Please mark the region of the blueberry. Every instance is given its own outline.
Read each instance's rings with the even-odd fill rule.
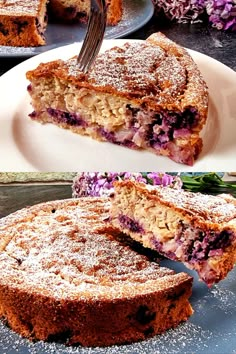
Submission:
[[[6,28],[5,30],[5,26],[1,23],[0,24],[0,33],[1,33],[5,36],[6,36],[10,33],[9,32]]]
[[[149,323],[155,319],[156,317],[156,312],[154,312],[150,311],[148,307],[145,305],[141,305],[138,310],[136,314],[136,319],[140,324],[145,325]]]
[[[26,21],[25,21],[16,20],[12,22],[16,25],[17,31],[17,33],[18,35],[23,32],[24,28],[28,25],[28,22]]]
[[[143,232],[143,229],[141,225],[136,221],[132,219],[127,216],[123,215],[120,215],[119,218],[120,223],[130,230],[132,232]]]

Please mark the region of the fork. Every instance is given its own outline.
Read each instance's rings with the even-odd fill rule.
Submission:
[[[107,9],[106,5],[105,0],[91,0],[90,16],[89,17],[88,26],[84,41],[77,59],[78,66],[81,71],[85,73],[87,72],[94,62],[97,55],[100,49],[103,40],[106,27]]]

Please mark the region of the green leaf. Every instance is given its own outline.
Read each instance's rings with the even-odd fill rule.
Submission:
[[[199,192],[211,194],[215,194],[213,195],[224,193],[228,193],[236,197],[236,184],[228,183],[223,181],[221,177],[216,173],[211,172],[211,173],[202,174],[200,175],[188,176],[184,175],[180,175],[180,177],[183,183],[183,189],[194,192]]]

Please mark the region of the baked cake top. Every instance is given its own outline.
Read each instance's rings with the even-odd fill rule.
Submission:
[[[93,66],[87,74],[83,74],[78,68],[76,58],[70,59],[64,62],[59,60],[41,65],[36,69],[27,73],[27,78],[32,81],[36,78],[54,76],[80,87],[94,88],[95,90],[122,96],[138,104],[147,105],[151,108],[155,109],[160,105],[164,108],[182,111],[187,107],[195,107],[201,115],[206,116],[208,97],[206,85],[197,66],[185,49],[179,46],[160,33],[155,33],[145,41],[128,42],[123,47],[115,47],[106,51],[98,56]]]
[[[176,274],[171,270],[161,267],[156,262],[152,262],[145,256],[138,253],[130,248],[127,244],[123,244],[120,239],[121,235],[105,221],[108,217],[108,212],[110,204],[107,199],[93,198],[80,198],[45,203],[21,210],[0,220],[0,282],[27,292],[37,292],[46,296],[52,296],[59,299],[64,298],[84,301],[88,300],[113,299],[122,297],[131,298],[136,295],[146,294],[155,291],[164,291],[189,278],[185,273]]]
[[[45,2],[44,0],[29,0],[27,5],[25,0],[0,0],[0,15],[15,15],[19,16],[26,15],[32,15],[32,16],[38,13],[40,9],[41,5],[41,4]]]
[[[127,43],[122,47],[115,47],[107,51],[96,59],[96,63],[88,74],[88,80],[93,82],[94,86],[107,86],[114,87],[117,91],[130,92],[134,97],[143,95],[152,97],[158,95],[168,96],[179,95],[185,89],[186,81],[185,69],[177,59],[173,55],[167,56],[164,50],[158,46],[154,46],[149,43],[144,41]],[[76,57],[66,63],[69,69],[69,75],[79,76]]]
[[[131,188],[135,188],[146,196],[155,199],[163,204],[171,207],[189,216],[193,219],[195,218],[197,222],[216,224],[223,227],[227,224],[231,227],[235,228],[236,232],[236,202],[234,198],[230,198],[225,195],[218,195],[218,196],[189,192],[182,189],[176,189],[167,187],[144,185],[146,184],[129,181],[121,181],[119,182],[115,182],[115,186],[120,187],[122,192],[124,186]],[[116,187],[114,191],[118,192]]]

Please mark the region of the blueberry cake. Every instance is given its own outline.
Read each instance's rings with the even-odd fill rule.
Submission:
[[[226,195],[213,196],[179,190],[167,187],[155,187],[129,181],[115,182],[115,191],[111,209],[111,219],[114,226],[119,228],[137,241],[148,247],[173,260],[184,262],[186,266],[197,271],[201,280],[210,286],[225,278],[228,272],[233,268],[236,261],[236,206],[235,199]]]
[[[49,10],[51,14],[53,19],[58,19],[62,21],[74,21],[72,22],[82,21],[87,22],[90,10],[90,0],[50,0],[49,5]],[[122,0],[106,0],[107,8],[107,21],[108,25],[115,25],[121,20],[122,14]]]
[[[192,286],[192,277],[184,273],[175,273],[171,270],[160,266],[151,255],[145,255],[145,251],[138,251],[136,246],[116,229],[111,226],[108,221],[110,202],[105,198],[92,197],[48,202],[20,210],[0,220],[0,315],[13,330],[32,340],[59,341],[69,345],[78,344],[85,346],[105,346],[117,343],[127,343],[145,339],[173,327],[186,320],[193,313],[189,302]]]
[[[31,96],[34,111],[29,115],[33,120],[43,123],[52,123],[64,128],[70,129],[74,132],[90,136],[97,140],[106,141],[134,149],[146,149],[158,155],[164,155],[179,163],[192,165],[202,149],[202,139],[199,135],[207,119],[208,94],[206,85],[196,65],[186,50],[159,33],[151,35],[146,41],[138,41],[126,43],[123,47],[115,47],[98,56],[94,65],[86,75],[78,69],[76,57],[66,61],[58,60],[52,62],[40,64],[37,68],[27,73],[27,77],[30,82],[28,90]]]
[[[44,32],[45,32],[47,21],[46,8],[47,0],[37,0],[31,1],[27,0],[0,0],[0,45],[13,46],[37,46],[45,44]]]

